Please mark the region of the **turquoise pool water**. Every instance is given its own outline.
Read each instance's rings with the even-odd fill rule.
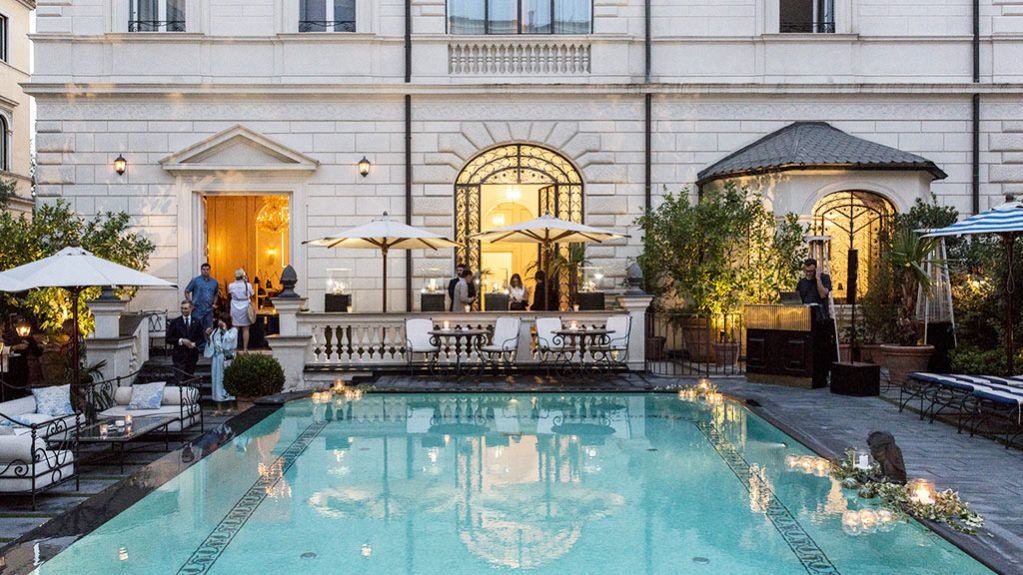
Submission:
[[[338,407],[306,400],[290,403],[38,568],[38,574],[194,573],[229,574],[280,573],[438,574],[455,575],[527,570],[543,574],[648,573],[865,574],[990,573],[985,567],[921,525],[858,511],[870,506],[829,478],[815,475],[807,449],[736,403],[690,403],[668,395],[379,395]]]

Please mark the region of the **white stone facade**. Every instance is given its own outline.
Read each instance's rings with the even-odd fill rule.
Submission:
[[[645,94],[651,94],[651,187],[655,204],[663,189],[677,190],[696,181],[696,172],[737,149],[794,121],[822,120],[853,135],[926,157],[949,176],[933,183],[917,174],[855,172],[777,187],[774,208],[807,215],[823,193],[863,188],[887,195],[900,210],[930,193],[968,214],[972,207],[972,96],[980,93],[980,203],[982,210],[1023,187],[1023,0],[981,0],[980,83],[972,83],[972,0],[891,3],[878,0],[835,0],[835,34],[778,34],[778,0],[651,0],[651,79],[645,82],[643,0],[594,0],[593,34],[565,36],[461,36],[445,34],[445,0],[412,0],[412,81],[404,83],[404,1],[358,2],[355,33],[297,33],[297,0],[188,0],[185,32],[127,33],[128,0],[40,0],[34,74],[28,88],[36,98],[39,201],[70,200],[82,214],[124,209],[157,245],[150,271],[184,285],[204,258],[197,236],[202,193],[288,193],[292,199],[292,260],[313,310],[320,308],[327,269],[354,262],[355,309],[379,310],[380,258],[375,253],[307,248],[300,243],[388,212],[401,220],[405,215],[405,95],[411,95],[412,224],[452,234],[453,183],[460,170],[478,153],[501,142],[536,142],[562,154],[578,167],[585,185],[585,222],[633,233],[630,241],[588,248],[588,255],[620,279],[627,259],[637,254],[640,242],[634,222],[645,206]],[[251,135],[209,152],[211,156],[168,162],[197,144],[238,126]],[[405,260],[400,254],[389,262],[389,309],[405,309]],[[413,253],[413,290],[422,286],[429,267],[451,268],[451,253]],[[119,153],[129,161],[128,173],[118,177],[111,164]],[[364,155],[373,163],[369,177],[360,177],[355,164]],[[171,307],[171,295],[141,305]]]

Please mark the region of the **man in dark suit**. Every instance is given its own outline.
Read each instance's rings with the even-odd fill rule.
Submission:
[[[173,345],[172,358],[173,364],[179,371],[175,372],[179,384],[183,378],[193,376],[199,355],[198,344],[205,340],[205,331],[201,320],[196,317],[192,317],[193,305],[186,300],[181,303],[181,316],[169,322],[167,330],[167,340]]]

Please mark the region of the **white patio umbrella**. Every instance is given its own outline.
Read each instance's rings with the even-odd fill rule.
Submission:
[[[72,297],[72,316],[74,328],[72,338],[74,357],[75,383],[79,381],[80,369],[79,360],[78,299],[84,289],[97,286],[142,287],[146,286],[167,287],[177,287],[173,283],[131,268],[97,257],[81,247],[66,247],[53,255],[0,273],[0,291],[15,292],[38,288],[57,287],[67,289]]]
[[[598,228],[560,219],[548,213],[536,218],[474,234],[469,238],[490,243],[504,242],[531,243],[541,245],[547,257],[545,258],[549,266],[550,254],[554,245],[560,243],[598,243],[630,237],[626,234],[621,234],[610,230]],[[545,289],[545,299],[549,299],[549,290]],[[545,301],[545,307],[549,308],[549,301]]]
[[[383,216],[366,224],[347,229],[328,237],[302,242],[305,244],[330,248],[376,249],[381,251],[383,258],[383,311],[387,312],[387,256],[391,249],[436,249],[457,246],[457,243],[435,233],[391,220],[385,211]]]
[[[1014,356],[1015,348],[1013,332],[1014,327],[1012,294],[1015,290],[1014,280],[1012,271],[1013,263],[1013,247],[1016,239],[1023,231],[1023,201],[1009,201],[988,211],[977,214],[944,228],[927,230],[923,237],[940,237],[985,234],[998,234],[1002,239],[1006,253],[1005,296],[1008,309],[1006,316],[1006,343],[1007,365],[1009,375],[1014,374]]]

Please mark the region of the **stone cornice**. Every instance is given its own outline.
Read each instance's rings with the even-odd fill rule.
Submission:
[[[88,96],[116,99],[170,95],[177,97],[241,97],[280,96],[339,97],[426,95],[536,95],[562,97],[576,95],[736,95],[905,95],[941,97],[978,94],[1015,96],[1023,93],[1023,83],[978,83],[958,82],[938,84],[932,83],[783,83],[605,83],[595,84],[541,83],[530,84],[514,83],[403,84],[397,79],[392,83],[368,83],[356,84],[340,83],[335,84],[273,84],[263,83],[241,84],[149,83],[93,83],[83,84],[32,82],[24,84],[25,92],[37,98],[72,97]]]

